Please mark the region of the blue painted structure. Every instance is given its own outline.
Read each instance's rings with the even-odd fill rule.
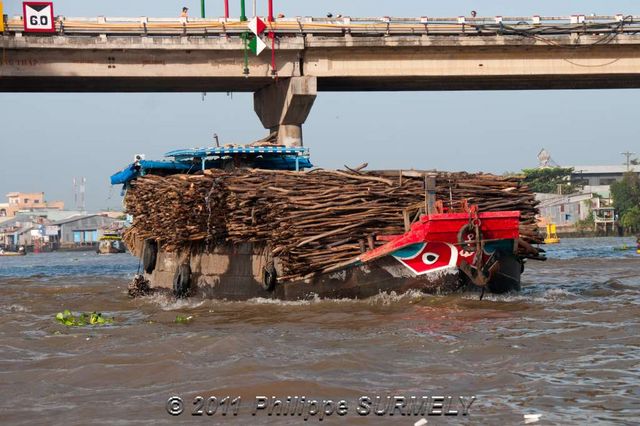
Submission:
[[[173,161],[155,161],[142,160],[131,164],[123,170],[118,172],[111,176],[110,180],[112,185],[121,184],[125,184],[136,178],[145,174],[150,170],[160,170],[173,171],[177,173],[184,172],[188,172],[192,170],[198,170],[198,168],[191,164]]]
[[[193,161],[199,160],[201,165],[202,170],[210,168],[220,168],[225,159],[240,159],[251,167],[274,170],[298,170],[312,167],[309,158],[309,149],[301,147],[263,146],[232,146],[228,147],[215,147],[184,149],[176,150],[166,153],[165,157],[173,158],[177,161],[181,161],[193,159]]]
[[[164,155],[172,160],[157,161],[141,160],[131,164],[124,169],[111,176],[111,185],[126,184],[140,176],[143,176],[153,170],[159,170],[169,173],[190,173],[200,170],[223,168],[227,163],[238,164],[244,167],[273,170],[300,170],[313,167],[310,161],[308,148],[298,147],[270,146],[231,146],[229,147],[217,147],[182,149],[171,151]]]

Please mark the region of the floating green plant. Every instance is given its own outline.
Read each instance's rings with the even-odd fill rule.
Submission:
[[[58,322],[67,326],[76,326],[97,325],[101,325],[110,324],[114,322],[114,318],[104,318],[101,313],[94,312],[90,313],[81,313],[75,317],[70,310],[65,310],[62,312],[57,313],[55,318]]]
[[[193,316],[189,316],[177,315],[175,319],[175,323],[182,324],[186,324],[190,323],[193,318]]]

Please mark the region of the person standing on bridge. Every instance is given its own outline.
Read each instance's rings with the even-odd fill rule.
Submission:
[[[189,17],[188,16],[188,7],[183,7],[182,10],[180,17],[185,18]]]

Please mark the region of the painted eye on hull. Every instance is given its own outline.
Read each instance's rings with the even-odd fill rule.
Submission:
[[[424,264],[431,265],[435,263],[436,263],[439,258],[439,255],[431,252],[427,252],[422,255],[422,260]]]

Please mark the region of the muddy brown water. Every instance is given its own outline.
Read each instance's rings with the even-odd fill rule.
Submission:
[[[417,397],[452,396],[451,410],[458,409],[458,416],[426,416],[429,424],[524,424],[524,414],[540,414],[538,424],[632,424],[640,419],[640,256],[633,251],[613,251],[614,247],[634,242],[629,239],[573,239],[549,248],[549,262],[528,264],[522,293],[487,297],[482,302],[474,292],[444,296],[404,295],[380,295],[368,300],[316,300],[289,302],[262,300],[231,302],[192,299],[177,301],[164,294],[130,300],[125,292],[139,263],[128,255],[97,256],[92,253],[41,254],[17,258],[0,258],[0,422],[4,424],[212,424],[299,424],[320,422],[319,416],[268,415],[266,408],[252,415],[257,396],[285,398],[296,396],[319,401],[346,401],[346,415],[326,414],[321,424],[415,424],[423,415],[401,415],[402,410],[377,415],[372,411],[385,409],[387,397]],[[66,327],[55,322],[54,315],[67,308],[75,312],[98,311],[116,320],[112,325],[97,327]],[[176,417],[168,414],[167,400],[174,395],[183,398],[184,411]],[[361,416],[356,411],[361,396],[371,397],[370,414]],[[461,416],[460,396],[476,398],[465,417]],[[193,416],[195,397],[204,396],[203,416]],[[176,315],[193,317],[188,324],[175,323]],[[220,401],[228,395],[226,417]],[[240,395],[240,403],[229,403]]]

